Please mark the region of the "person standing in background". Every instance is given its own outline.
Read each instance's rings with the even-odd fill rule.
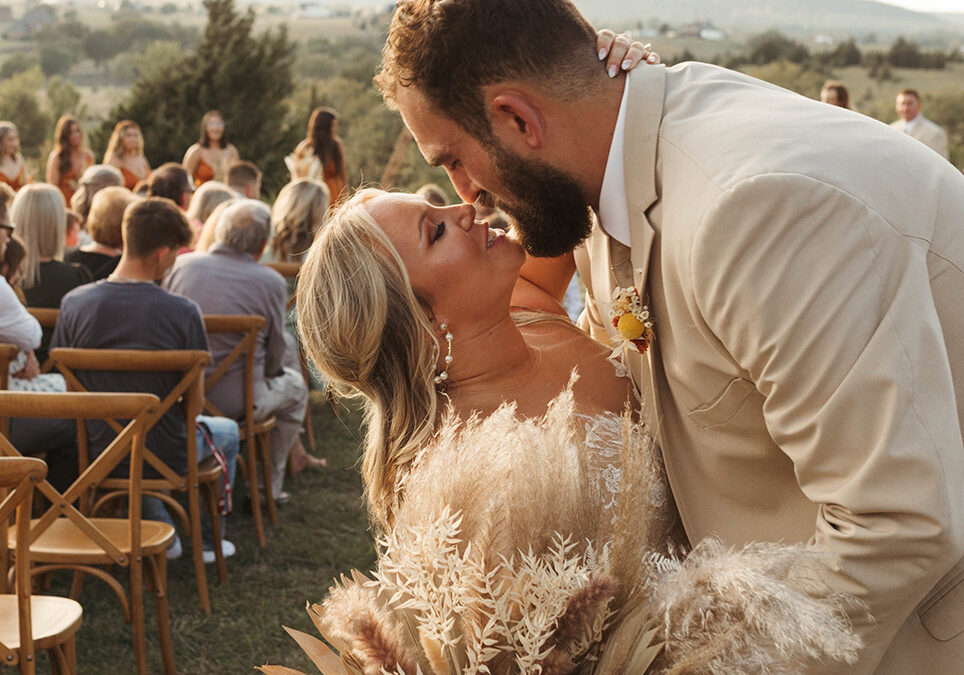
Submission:
[[[95,163],[94,154],[85,146],[83,132],[78,120],[71,115],[65,114],[58,120],[55,133],[55,146],[49,155],[46,166],[46,181],[58,187],[63,195],[66,204],[70,204],[72,196],[77,189],[79,179],[86,169]]]
[[[919,93],[913,89],[905,89],[898,93],[896,101],[896,110],[900,119],[892,123],[891,126],[911,136],[929,147],[946,159],[949,159],[947,135],[945,131],[938,125],[924,116],[921,111],[922,107]]]
[[[138,124],[130,120],[121,120],[114,128],[105,153],[104,162],[120,170],[124,179],[124,186],[129,190],[133,190],[139,181],[147,179],[151,170],[150,165],[144,154],[144,142],[142,133]]]

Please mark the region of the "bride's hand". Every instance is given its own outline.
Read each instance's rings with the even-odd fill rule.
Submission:
[[[599,59],[606,60],[607,73],[613,78],[621,70],[626,71],[634,69],[639,64],[644,62],[651,65],[659,64],[660,58],[658,54],[650,50],[650,45],[631,40],[626,34],[617,35],[609,29],[598,30],[596,48]]]

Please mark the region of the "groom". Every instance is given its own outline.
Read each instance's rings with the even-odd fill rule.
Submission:
[[[958,673],[964,660],[964,458],[961,436],[964,379],[964,177],[913,140],[863,116],[813,102],[746,76],[703,64],[646,67],[610,79],[596,60],[594,31],[568,0],[399,0],[377,81],[389,104],[399,109],[429,163],[444,166],[464,201],[499,205],[516,219],[531,254],[562,257],[542,265],[533,280],[558,293],[561,267],[571,266],[573,248],[590,291],[589,311],[595,336],[617,341],[611,297],[615,288],[638,292],[650,308],[654,335],[644,353],[632,342],[623,346],[663,447],[667,471],[689,539],[715,535],[735,546],[751,540],[813,541],[841,556],[831,583],[865,602],[873,620],[855,609],[852,620],[866,644],[857,667],[814,663],[812,672]]]

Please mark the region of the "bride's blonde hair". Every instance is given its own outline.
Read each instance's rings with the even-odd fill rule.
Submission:
[[[362,469],[365,482],[365,494],[371,517],[380,528],[390,528],[400,482],[418,454],[419,449],[430,441],[439,420],[439,399],[434,382],[439,349],[429,317],[430,309],[413,291],[408,274],[397,251],[363,204],[381,191],[364,189],[336,209],[329,217],[308,252],[302,265],[297,288],[298,334],[311,360],[341,395],[363,398],[367,425],[367,436]]]

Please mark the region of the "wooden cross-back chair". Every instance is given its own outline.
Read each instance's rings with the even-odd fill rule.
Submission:
[[[11,363],[17,356],[19,349],[16,345],[5,343],[0,343],[0,390],[7,390],[9,385],[9,368]],[[0,434],[9,435],[9,418],[5,417],[0,417]]]
[[[68,390],[81,392],[88,391],[78,378],[78,372],[102,371],[123,372],[167,372],[179,374],[180,379],[161,402],[150,423],[151,427],[176,404],[182,403],[186,422],[186,474],[177,473],[145,446],[144,462],[158,473],[158,477],[142,478],[142,493],[161,499],[178,516],[186,535],[190,536],[200,605],[205,614],[212,611],[204,562],[200,520],[202,491],[213,534],[213,545],[219,580],[227,580],[227,570],[221,546],[222,536],[218,502],[222,471],[216,460],[210,458],[199,464],[197,460],[196,419],[202,406],[204,369],[210,362],[210,354],[200,350],[127,350],[56,348],[50,352],[50,362],[66,379]],[[105,492],[90,509],[95,515],[106,502],[126,496],[127,480],[122,478],[107,478],[97,486]],[[80,467],[86,466],[89,461],[86,433],[82,430],[78,439]],[[189,507],[187,511],[167,491],[186,492]],[[116,433],[122,426],[115,420],[107,420]]]
[[[75,600],[61,597],[32,595],[28,546],[34,487],[46,477],[47,466],[42,460],[34,458],[0,457],[0,543],[8,540],[8,520],[16,512],[16,548],[15,593],[9,594],[6,573],[0,576],[0,663],[9,666],[19,666],[21,675],[34,675],[36,667],[35,652],[49,649],[52,671],[61,675],[76,674],[75,635],[82,622],[83,609]],[[3,500],[3,495],[10,487],[12,491]]]
[[[27,310],[38,322],[43,330],[45,336],[48,336],[53,330],[59,317],[59,309],[53,308],[27,307]],[[44,363],[40,364],[41,372],[48,372],[51,366],[49,357]]]
[[[203,315],[205,329],[208,334],[217,333],[239,334],[240,338],[233,349],[221,360],[212,364],[213,370],[205,378],[205,414],[225,417],[223,412],[212,402],[207,394],[235,362],[241,359],[243,370],[243,419],[239,421],[241,440],[245,443],[244,460],[240,464],[247,482],[258,545],[262,547],[267,545],[260,505],[260,497],[258,483],[258,466],[260,461],[265,500],[270,522],[276,525],[277,517],[271,482],[271,460],[270,433],[276,423],[275,416],[270,416],[260,422],[254,419],[254,360],[257,338],[265,323],[264,317],[251,315]]]
[[[105,582],[119,598],[125,618],[132,624],[135,660],[138,674],[147,675],[143,590],[145,573],[155,597],[159,638],[165,674],[175,672],[167,598],[166,550],[174,540],[174,529],[170,524],[141,519],[141,480],[145,434],[160,402],[155,395],[124,393],[48,393],[0,392],[0,416],[76,419],[80,430],[88,419],[119,419],[130,420],[105,450],[98,455],[67,490],[61,493],[45,480],[37,486],[50,505],[40,518],[31,520],[28,537],[31,575],[45,574],[55,570],[67,570],[95,576]],[[109,518],[89,517],[74,505],[102,482],[125,459],[129,459],[128,492],[130,496],[126,517]],[[109,572],[115,565],[127,569],[129,580],[128,592]],[[0,436],[0,456],[21,457],[6,436]],[[15,531],[8,536],[7,547],[15,552],[21,540]]]
[[[262,264],[275,270],[287,279],[296,279],[301,270],[301,262],[267,262]],[[316,448],[311,415],[311,401],[309,395],[306,406],[304,425],[307,443],[313,452]],[[298,348],[299,360],[307,391],[311,391],[311,380],[306,357],[298,341]],[[286,309],[291,310],[296,304],[296,294],[292,294],[286,304]]]

